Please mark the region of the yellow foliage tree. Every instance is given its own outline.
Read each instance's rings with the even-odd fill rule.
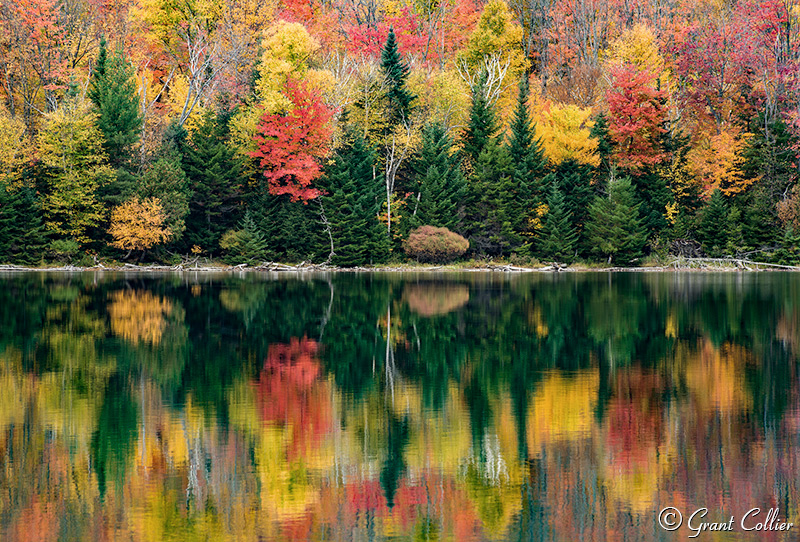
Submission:
[[[536,120],[536,133],[541,139],[545,156],[555,165],[569,159],[573,159],[580,163],[595,166],[599,165],[599,157],[597,153],[598,141],[590,136],[594,123],[590,118],[593,111],[589,108],[582,108],[575,105],[555,104],[548,107],[542,107],[534,116]]]
[[[161,202],[158,198],[147,198],[140,201],[137,196],[129,201],[122,204],[113,210],[109,232],[113,239],[112,246],[125,250],[146,250],[169,240],[172,234],[169,228],[164,225],[165,215]]]
[[[742,169],[744,163],[743,152],[746,146],[748,134],[737,134],[735,130],[728,130],[724,129],[715,134],[702,134],[697,144],[687,154],[689,168],[701,188],[704,195],[708,197],[718,188],[727,196],[738,194],[744,191],[755,180],[745,178]]]
[[[21,120],[12,117],[4,106],[0,104],[0,186],[5,185],[6,187],[15,185],[18,180],[23,165],[29,153],[28,145],[25,136],[25,125]]]
[[[480,68],[485,57],[500,53],[503,61],[509,63],[508,74],[519,76],[527,67],[528,61],[521,47],[523,30],[513,19],[513,16],[504,0],[490,0],[485,6],[478,23],[475,29],[469,38],[465,49],[458,55],[460,60],[464,61],[470,68]],[[515,83],[517,78],[512,79]]]
[[[626,31],[611,43],[605,54],[607,65],[614,65],[627,64],[636,67],[638,71],[646,71],[660,78],[664,74],[665,66],[664,60],[659,51],[655,34],[647,25],[637,24],[632,28]]]

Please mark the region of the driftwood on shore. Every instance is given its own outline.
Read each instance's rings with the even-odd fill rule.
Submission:
[[[584,271],[593,272],[623,272],[726,271],[754,271],[781,270],[800,271],[800,266],[795,266],[758,262],[742,258],[696,258],[676,257],[664,265],[647,267],[615,267],[583,269],[553,262],[542,267],[524,267],[507,264],[482,263],[468,268],[452,266],[412,267],[398,266],[342,268],[325,264],[313,264],[305,262],[295,265],[291,265],[274,262],[266,262],[256,265],[241,264],[233,266],[201,265],[197,258],[173,266],[156,264],[142,265],[127,263],[117,266],[108,267],[99,262],[93,267],[78,267],[70,265],[46,268],[33,268],[10,264],[4,265],[0,264],[0,271],[80,272],[84,271],[139,272],[173,272],[177,271],[210,272],[218,273],[251,271],[272,272],[348,272],[352,273],[367,272],[434,272],[438,271],[459,272],[493,272],[516,273],[542,272],[547,273]]]

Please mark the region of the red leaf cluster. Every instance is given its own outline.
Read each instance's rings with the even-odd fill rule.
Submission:
[[[249,155],[257,159],[267,181],[270,193],[276,195],[289,194],[292,201],[302,201],[306,202],[319,196],[322,192],[311,185],[321,174],[320,160],[328,153],[332,134],[329,122],[333,113],[323,102],[321,96],[301,82],[288,79],[285,93],[293,105],[290,111],[272,114],[266,113],[262,116],[254,138],[259,147]]]

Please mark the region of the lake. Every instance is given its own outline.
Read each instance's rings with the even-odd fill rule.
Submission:
[[[800,536],[800,392],[800,275],[787,273],[661,273],[241,274],[155,274],[83,273],[0,275],[0,540],[95,540],[176,541],[279,540],[679,540],[697,532],[700,540],[793,540]],[[734,532],[699,532],[728,527]]]

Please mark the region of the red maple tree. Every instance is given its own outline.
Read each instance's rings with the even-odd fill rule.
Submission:
[[[332,113],[322,100],[321,96],[301,82],[289,79],[286,84],[285,94],[292,104],[291,110],[274,114],[266,113],[261,117],[254,138],[259,147],[249,155],[259,160],[259,164],[268,183],[269,192],[274,195],[290,194],[292,201],[301,201],[306,202],[319,196],[322,192],[310,185],[321,175],[320,159],[328,153],[332,132],[329,123]]]
[[[647,166],[659,163],[666,159],[667,155],[663,150],[659,142],[660,136],[666,131],[663,126],[666,119],[666,111],[664,105],[665,93],[654,86],[655,76],[647,71],[637,71],[633,66],[622,66],[614,70],[614,82],[607,95],[609,107],[609,135],[615,144],[614,159],[617,165],[635,173]]]

